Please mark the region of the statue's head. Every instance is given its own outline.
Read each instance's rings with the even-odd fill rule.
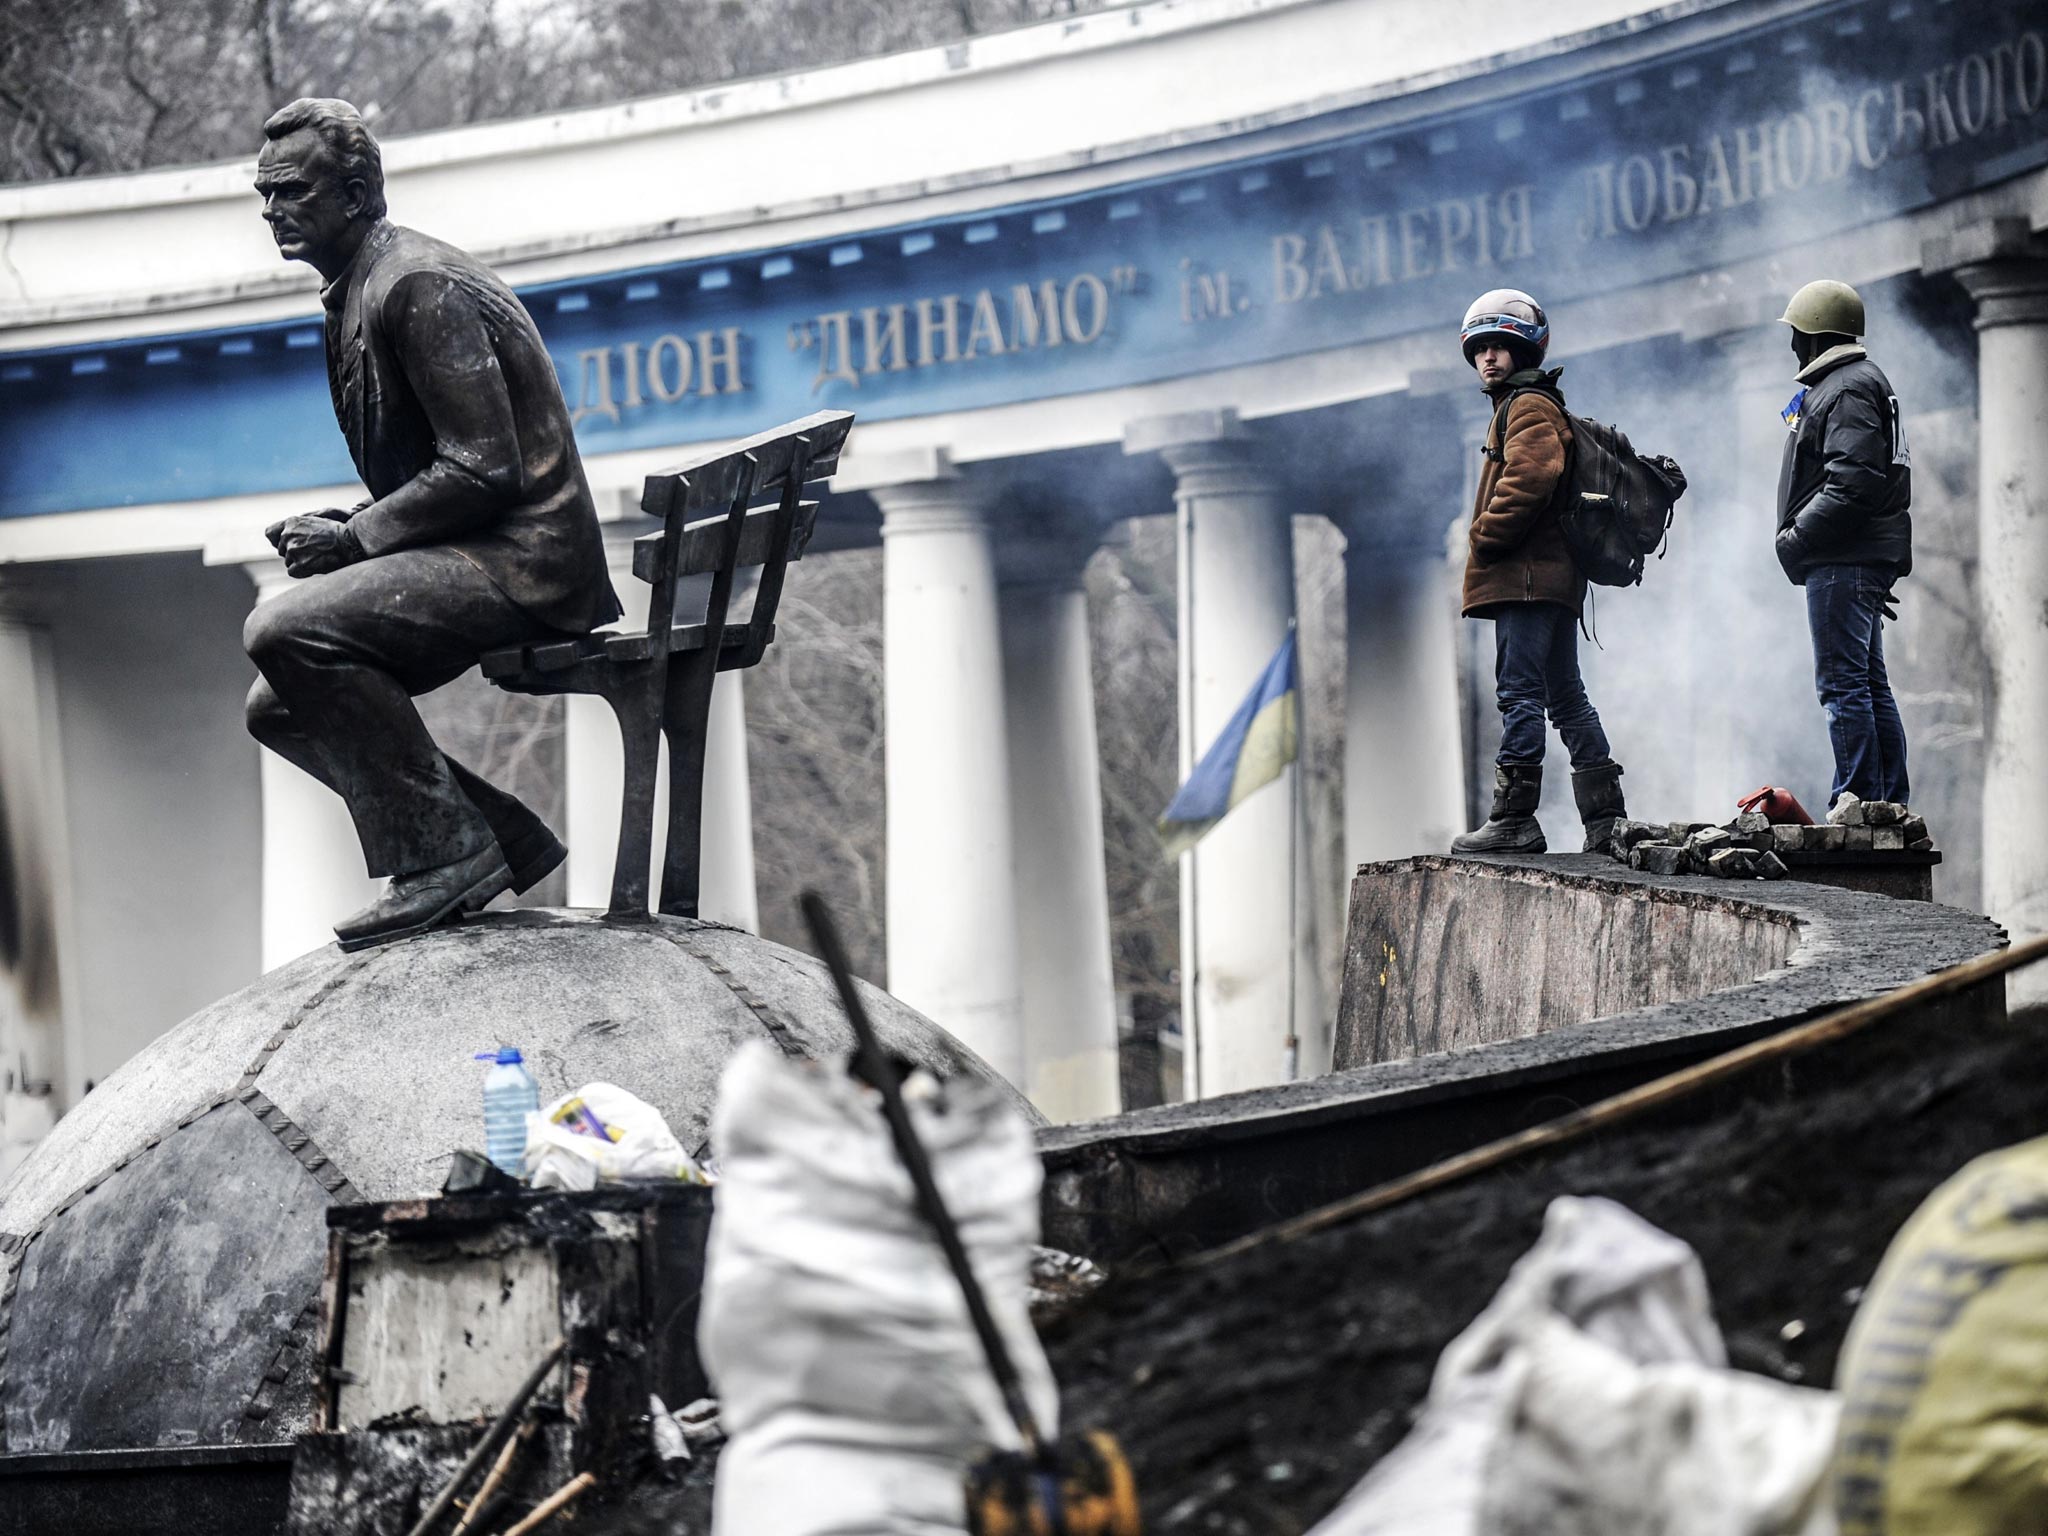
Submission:
[[[345,267],[367,232],[384,216],[386,207],[379,147],[356,109],[346,101],[304,97],[278,110],[264,124],[266,142],[259,156],[255,185],[279,250],[287,259],[307,261],[331,280]]]

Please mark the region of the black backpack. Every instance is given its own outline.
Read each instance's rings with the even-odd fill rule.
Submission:
[[[1620,429],[1564,411],[1574,437],[1553,500],[1568,549],[1581,572],[1594,584],[1622,587],[1640,584],[1647,557],[1661,555],[1676,503],[1688,484],[1680,466],[1667,456],[1640,456]],[[1515,390],[1499,408],[1492,435],[1497,445],[1503,437],[1507,412],[1516,397],[1525,393],[1545,393],[1563,408],[1554,391],[1531,387]]]

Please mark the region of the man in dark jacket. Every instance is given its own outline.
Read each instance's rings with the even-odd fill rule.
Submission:
[[[1790,430],[1778,489],[1776,551],[1790,581],[1805,588],[1819,698],[1827,714],[1835,765],[1829,804],[1849,791],[1862,800],[1908,801],[1907,743],[1884,663],[1881,630],[1896,582],[1911,572],[1910,458],[1897,398],[1887,378],[1857,341],[1865,332],[1865,306],[1849,285],[1822,280],[1800,289],[1780,319],[1792,327],[1799,389],[1783,413]]]
[[[415,933],[537,882],[561,862],[566,850],[532,810],[438,751],[410,699],[455,679],[492,647],[592,630],[618,616],[595,513],[554,367],[529,316],[511,291],[466,253],[386,221],[379,149],[353,107],[342,101],[297,100],[268,119],[255,183],[281,253],[322,273],[327,367],[335,413],[371,499],[348,511],[330,509],[286,520],[267,531],[299,585],[254,610],[244,642],[261,675],[248,699],[248,727],[258,740],[337,791],[349,805],[371,875],[392,877],[384,897],[335,928],[345,950]]]
[[[1473,514],[1463,592],[1463,613],[1494,621],[1497,704],[1503,723],[1491,814],[1484,827],[1453,840],[1453,852],[1542,852],[1548,847],[1535,813],[1540,800],[1546,714],[1568,748],[1587,852],[1602,849],[1625,810],[1618,766],[1579,673],[1576,635],[1587,584],[1569,552],[1554,502],[1573,438],[1558,385],[1560,370],[1541,371],[1550,335],[1546,316],[1533,298],[1515,289],[1483,294],[1468,311],[1461,333],[1464,352],[1494,407]]]

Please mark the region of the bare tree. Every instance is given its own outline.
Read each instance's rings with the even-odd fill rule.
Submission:
[[[1176,789],[1178,758],[1175,535],[1170,517],[1135,519],[1123,525],[1123,536],[1099,551],[1086,571],[1103,805],[1105,857],[1111,912],[1113,977],[1119,992],[1149,995],[1168,1011],[1179,1009],[1179,867],[1162,854],[1154,825]]]
[[[1094,5],[1081,0],[746,0],[121,0],[12,0],[0,10],[0,181],[38,180],[236,157],[253,151],[256,123],[270,110],[302,94],[344,96],[386,135],[540,113],[929,45]]]
[[[746,694],[757,879],[763,934],[782,942],[809,947],[796,911],[796,897],[805,887],[821,890],[839,913],[854,967],[871,981],[885,982],[884,913],[885,908],[883,678],[880,551],[860,551],[814,557],[791,569],[777,615],[779,641],[748,677]]]

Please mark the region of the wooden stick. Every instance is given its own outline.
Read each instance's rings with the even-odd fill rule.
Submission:
[[[462,1518],[454,1528],[452,1536],[462,1536],[488,1504],[504,1479],[517,1452],[538,1427],[538,1420],[529,1415],[521,1424],[517,1432],[508,1439],[477,1494],[469,1502]]]
[[[1754,1066],[1839,1041],[1914,1004],[1960,991],[2048,956],[2048,936],[2041,936],[1921,979],[1885,995],[1838,1009],[1808,1024],[1799,1025],[1510,1136],[1492,1142],[1197,1255],[1186,1262],[1190,1268],[1207,1267],[1272,1242],[1291,1242],[1397,1204],[1532,1153],[1561,1145],[1588,1132],[1620,1122],[1736,1076]]]
[[[597,1480],[593,1474],[587,1471],[579,1474],[547,1497],[517,1524],[504,1532],[502,1536],[525,1536],[543,1524],[558,1511],[596,1484]]]
[[[566,1341],[557,1340],[533,1369],[496,1420],[490,1426],[449,1481],[411,1529],[409,1536],[425,1536],[453,1502],[461,1487],[483,1462],[495,1452],[549,1372],[554,1368],[566,1349]]]

